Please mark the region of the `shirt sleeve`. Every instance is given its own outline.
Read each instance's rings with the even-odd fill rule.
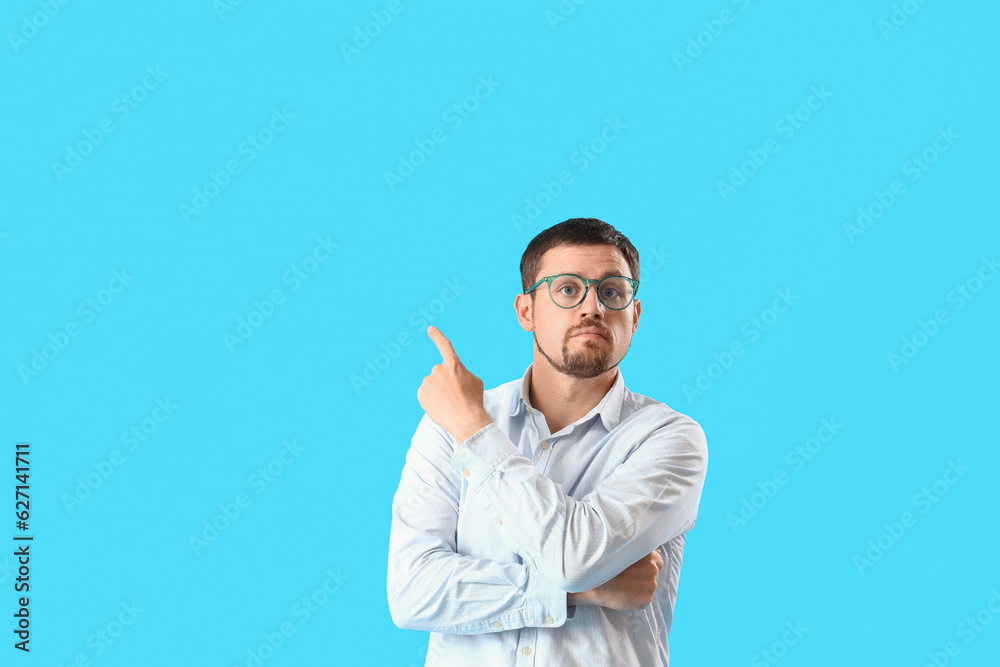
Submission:
[[[424,415],[419,424],[408,451],[399,486],[392,503],[387,584],[388,603],[393,622],[400,628],[458,634],[476,634],[530,627],[558,627],[565,623],[567,616],[567,594],[532,565],[524,563],[504,563],[488,558],[474,557],[456,553],[456,532],[462,477],[449,466],[455,440]]]
[[[696,421],[675,412],[645,436],[618,467],[593,490],[578,501],[564,493],[559,485],[540,472],[529,458],[525,458],[496,423],[489,424],[459,446],[452,456],[452,466],[465,475],[478,502],[503,519],[498,532],[510,547],[562,589],[572,593],[588,590],[603,584],[653,550],[690,529],[696,517],[707,468],[707,445],[703,430]],[[626,427],[613,437],[637,437],[634,429]]]

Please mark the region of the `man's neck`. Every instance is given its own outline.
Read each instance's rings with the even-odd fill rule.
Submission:
[[[532,408],[542,412],[546,419],[550,433],[554,434],[587,414],[607,395],[617,378],[619,370],[616,366],[596,377],[585,379],[566,376],[552,368],[544,358],[540,360],[536,358],[533,362],[529,380],[529,402]]]

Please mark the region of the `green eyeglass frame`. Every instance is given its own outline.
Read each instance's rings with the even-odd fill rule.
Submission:
[[[619,308],[615,308],[608,305],[601,296],[599,288],[597,291],[597,298],[604,306],[612,310],[623,310],[629,306],[635,298],[637,294],[639,286],[639,281],[623,276],[609,276],[599,279],[586,279],[576,274],[559,274],[550,276],[541,279],[523,293],[527,294],[530,293],[543,283],[547,283],[550,297],[555,305],[561,308],[568,309],[574,308],[580,305],[585,299],[591,284],[595,284],[599,287],[600,283],[611,278],[620,278],[626,280],[632,287],[633,291],[630,299],[625,305]],[[557,278],[563,276],[571,276],[580,280],[584,285],[584,289],[579,302],[571,306],[563,306],[558,303],[551,292],[552,282]]]

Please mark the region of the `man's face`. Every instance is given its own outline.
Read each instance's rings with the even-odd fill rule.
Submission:
[[[637,325],[641,307],[638,300],[634,300],[625,309],[618,311],[607,308],[597,299],[597,285],[589,285],[583,303],[568,309],[557,306],[550,297],[547,283],[543,283],[533,291],[535,295],[533,306],[530,294],[519,294],[516,299],[518,318],[523,328],[534,333],[536,351],[557,371],[568,376],[583,379],[595,377],[617,366],[628,350]],[[536,281],[544,277],[566,273],[578,275],[585,279],[599,279],[611,274],[633,278],[622,254],[616,247],[608,245],[586,245],[582,246],[559,246],[549,250],[543,255]],[[603,336],[578,335],[585,330],[596,330]]]

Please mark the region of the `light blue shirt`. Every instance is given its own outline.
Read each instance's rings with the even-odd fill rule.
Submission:
[[[389,608],[394,623],[401,628],[431,632],[426,667],[575,666],[668,666],[668,640],[687,530],[694,526],[707,468],[707,442],[699,423],[655,400],[627,390],[620,368],[610,392],[588,414],[552,435],[545,419],[528,401],[532,365],[522,377],[484,392],[484,407],[494,421],[461,444],[424,414],[416,428],[392,505],[387,584]],[[567,607],[567,594],[596,588],[657,548],[663,558],[653,602],[641,610],[618,610],[586,604]]]

